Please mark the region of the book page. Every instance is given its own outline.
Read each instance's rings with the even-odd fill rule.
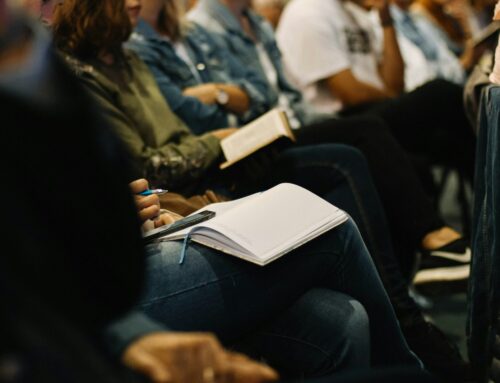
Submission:
[[[274,109],[241,128],[235,133],[221,141],[221,148],[228,163],[233,163],[266,146],[280,137],[284,136],[294,140],[293,134],[288,126],[288,121],[280,109]]]
[[[255,198],[246,201],[235,208],[228,211],[217,219],[213,219],[206,222],[205,226],[217,231],[251,252],[255,257],[264,258],[271,255],[279,249],[285,249],[293,247],[295,243],[300,242],[310,234],[336,220],[341,221],[347,217],[345,213],[331,204],[303,188],[290,184],[281,184],[264,192]]]

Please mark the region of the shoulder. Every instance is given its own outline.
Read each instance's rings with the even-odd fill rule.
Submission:
[[[76,76],[80,78],[85,77],[91,77],[95,75],[96,71],[95,67],[92,65],[64,52],[60,52],[59,54],[68,67]]]

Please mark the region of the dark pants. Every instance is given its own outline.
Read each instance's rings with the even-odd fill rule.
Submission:
[[[408,296],[408,283],[401,271],[401,266],[395,256],[389,228],[384,210],[370,173],[369,165],[360,151],[352,147],[339,144],[324,144],[309,146],[295,146],[280,153],[273,163],[268,166],[267,172],[261,172],[261,178],[239,191],[241,195],[249,194],[274,185],[281,182],[291,182],[306,188],[349,213],[357,225],[381,276],[397,315],[403,326],[410,325],[422,320],[421,313],[413,300]],[[202,188],[215,186],[213,184],[205,185]]]
[[[363,116],[347,118],[326,120],[303,128],[297,132],[298,142],[303,145],[315,144],[323,142],[336,142],[351,145],[357,148],[364,154],[376,188],[378,192],[387,217],[392,238],[394,250],[404,274],[408,275],[412,267],[415,252],[424,236],[428,233],[443,226],[443,222],[439,217],[430,199],[424,190],[412,164],[405,151],[392,135],[384,121],[377,117]]]
[[[257,358],[263,358],[287,376],[329,376],[339,371],[374,366],[398,366],[420,367],[417,358],[410,352],[400,330],[390,303],[369,254],[353,221],[348,221],[263,268],[196,244],[189,245],[184,264],[178,263],[182,242],[165,242],[148,246],[147,269],[147,285],[138,306],[150,316],[176,331],[213,331],[228,346],[234,345]]]
[[[382,118],[387,124],[395,138],[407,152],[424,156],[436,164],[448,165],[463,171],[465,175],[472,177],[474,166],[475,138],[464,111],[463,100],[463,87],[445,80],[434,80],[412,91],[395,98],[376,103],[358,106],[344,111],[342,115],[354,115],[365,114]]]

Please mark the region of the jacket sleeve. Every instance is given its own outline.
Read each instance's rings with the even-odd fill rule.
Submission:
[[[137,47],[132,44],[130,45],[147,65],[152,73],[159,87],[162,94],[168,103],[173,112],[185,122],[193,133],[200,134],[223,128],[228,127],[228,113],[224,109],[217,105],[208,105],[203,103],[196,98],[184,95],[181,88],[171,80],[166,71],[162,66],[162,60],[158,57],[156,53],[143,47]]]
[[[168,143],[156,148],[147,146],[133,123],[120,109],[115,106],[109,93],[95,82],[83,80],[83,84],[97,102],[104,116],[110,123],[118,135],[125,144],[133,158],[136,165],[144,176],[157,187],[162,186],[173,189],[178,189],[199,179],[216,161],[221,154],[220,143],[215,136],[208,134],[200,136],[195,136],[186,128],[182,128],[183,123],[179,121],[176,133]]]
[[[161,324],[151,319],[140,311],[131,311],[124,316],[114,321],[106,327],[103,335],[105,343],[109,351],[116,357],[120,357],[127,347],[136,340],[146,335],[157,332],[165,332],[169,330]]]
[[[267,80],[261,77],[256,71],[244,64],[235,56],[229,52],[226,46],[222,44],[207,31],[205,32],[210,40],[217,48],[218,53],[227,66],[233,84],[238,86],[245,91],[249,98],[250,102],[250,107],[240,118],[241,123],[246,123],[258,117],[268,111],[277,101],[273,91],[270,90]]]

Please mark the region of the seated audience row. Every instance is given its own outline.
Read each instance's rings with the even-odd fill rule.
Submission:
[[[185,263],[178,264],[182,243],[162,242],[146,247],[145,287],[133,310],[114,318],[103,340],[90,336],[132,368],[159,382],[174,374],[179,381],[219,381],[232,374],[241,382],[276,380],[276,371],[224,350],[212,338],[165,331],[206,331],[215,333],[224,345],[266,361],[284,377],[314,376],[337,377],[339,372],[373,367],[422,366],[410,349],[444,382],[470,381],[468,366],[436,327],[427,322],[407,291],[414,252],[420,251],[429,264],[419,277],[439,265],[466,272],[459,278],[466,278],[470,254],[465,238],[444,223],[433,207],[410,158],[423,155],[433,163],[452,165],[472,177],[474,143],[461,104],[462,88],[445,80],[431,82],[405,94],[405,70],[399,46],[403,33],[396,35],[388,3],[335,2],[336,14],[328,6],[291,0],[278,27],[287,70],[306,98],[288,81],[271,28],[255,15],[245,0],[200,0],[189,17],[197,23],[184,21],[178,2],[168,0],[44,1],[44,22],[51,24],[56,46],[127,151],[128,181],[146,176],[155,185],[190,196],[211,188],[228,198],[236,198],[286,181],[300,184],[350,213],[353,219],[263,269],[222,255],[200,245],[189,244]],[[241,126],[276,106],[285,109],[299,143],[276,152],[254,156],[233,171],[217,170],[222,158],[220,142]],[[159,215],[159,198],[136,196],[149,187],[147,180],[130,183],[144,226],[159,226],[181,218],[172,212]],[[187,354],[201,342],[216,356],[199,359],[190,355],[191,368],[176,368],[176,350],[185,346]],[[361,66],[372,78],[379,77],[381,87],[367,84],[359,73]],[[330,24],[339,29],[326,43],[323,27]],[[350,21],[352,29],[345,42],[336,40]],[[378,27],[365,8],[375,6],[380,21]],[[19,22],[5,36],[19,36]],[[444,252],[452,254],[454,263],[438,258]],[[50,86],[46,96],[56,98],[61,95]],[[299,46],[308,58],[307,63],[296,55]],[[407,40],[418,46],[420,40],[410,33]],[[322,44],[321,55],[306,52]],[[115,142],[108,132],[100,141]],[[127,48],[135,49],[144,62]],[[361,43],[363,50],[350,51]],[[241,361],[229,370],[228,363]],[[301,38],[290,39],[297,30]],[[303,18],[294,20],[294,10]]]

